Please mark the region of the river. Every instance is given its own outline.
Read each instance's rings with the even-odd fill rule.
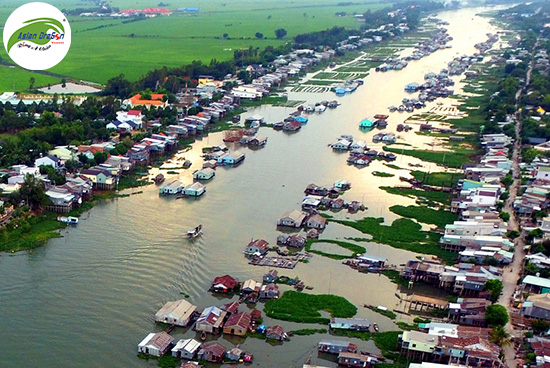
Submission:
[[[259,279],[269,268],[250,266],[241,253],[251,238],[264,238],[274,245],[277,233],[275,221],[285,211],[299,208],[304,188],[310,183],[326,185],[343,178],[352,182],[352,189],[345,194],[344,199],[362,201],[369,210],[354,216],[382,216],[390,223],[397,217],[387,210],[391,204],[413,204],[412,199],[387,194],[377,186],[398,184],[399,171],[390,170],[379,161],[362,170],[346,165],[346,155],[334,153],[327,145],[344,133],[368,141],[370,149],[372,133],[360,133],[357,123],[367,116],[386,112],[389,105],[398,104],[405,95],[402,88],[408,83],[422,80],[424,73],[441,70],[454,56],[475,53],[473,45],[486,40],[486,32],[497,33],[486,18],[475,16],[482,9],[468,8],[440,13],[439,18],[448,21],[452,48],[439,51],[408,66],[400,72],[371,73],[357,91],[339,99],[342,105],[336,109],[313,115],[299,133],[290,135],[263,127],[259,134],[269,138],[267,147],[256,151],[240,148],[247,155],[244,163],[234,168],[218,168],[216,176],[207,186],[207,194],[197,200],[178,200],[158,197],[158,188],[153,185],[142,188],[143,193],[101,203],[83,216],[78,226],[64,230],[61,238],[51,240],[46,246],[31,251],[0,255],[0,367],[154,367],[157,361],[143,361],[136,357],[136,346],[148,332],[161,330],[154,322],[154,314],[166,301],[182,298],[181,292],[189,294],[189,301],[201,307],[228,302],[206,292],[213,277],[228,273],[242,280],[250,278]],[[365,303],[396,308],[395,285],[383,276],[359,273],[330,259],[315,255],[309,264],[300,264],[293,270],[278,271],[291,277],[298,276],[317,293],[331,293],[343,296],[359,306],[358,316],[377,322],[382,331],[397,328],[392,321],[361,307]],[[228,347],[237,343],[255,355],[254,367],[300,367],[309,355],[313,355],[313,363],[335,367],[334,357],[317,357],[316,343],[326,336],[319,335],[295,337],[289,342],[274,346],[257,339],[219,338]],[[403,264],[417,254],[377,244],[363,243],[369,253],[386,257],[394,264]],[[203,146],[221,144],[222,133],[216,133],[195,143],[192,150],[184,154],[195,164],[180,177],[190,183],[192,170],[201,165],[200,153]],[[262,106],[243,115],[263,114],[269,122],[278,121],[294,109]],[[351,228],[330,224],[321,237],[331,239],[349,236],[366,237]],[[313,102],[333,98],[333,94],[289,93],[289,99]],[[193,241],[185,239],[185,231],[199,223],[203,223],[204,235]],[[410,133],[399,139],[420,146],[429,143],[429,139]],[[387,131],[392,131],[409,115],[392,113]],[[409,163],[422,163],[417,159],[399,156],[395,164],[404,168]],[[286,329],[301,328],[297,324],[263,319],[267,325],[279,323]],[[370,175],[375,170],[397,173],[394,178],[381,178]],[[191,331],[177,329],[171,334],[177,339],[195,334]],[[378,352],[372,342],[359,342],[360,349]],[[435,166],[424,164],[426,170],[434,170]],[[335,216],[342,218],[350,215],[342,212]]]

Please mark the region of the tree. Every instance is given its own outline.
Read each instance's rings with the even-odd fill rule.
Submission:
[[[70,159],[65,162],[65,168],[66,168],[68,172],[73,173],[75,172],[79,165],[78,166],[78,161],[74,159]]]
[[[503,221],[508,222],[510,219],[510,214],[506,212],[502,211],[501,211],[499,215],[499,216]]]
[[[285,37],[287,35],[287,31],[285,29],[281,28],[275,30],[275,34],[277,39],[281,39]]]
[[[499,326],[494,327],[492,332],[491,333],[490,337],[490,341],[498,345],[499,346],[503,347],[510,344],[510,336],[509,334],[504,327],[499,325]]]
[[[531,326],[535,334],[536,333],[540,333],[548,331],[548,330],[550,327],[550,323],[546,321],[538,319],[536,319],[531,321]]]
[[[99,152],[94,153],[94,160],[95,160],[97,164],[101,164],[105,162],[106,161],[108,157],[107,153],[97,151]]]
[[[255,37],[259,39],[263,39],[264,35],[262,33],[258,32],[256,32],[255,35]]]
[[[229,37],[228,33],[224,33],[222,36],[223,39],[228,39]]]
[[[66,79],[64,78],[62,79],[61,80],[61,84],[62,88],[65,88],[66,86]]]
[[[486,311],[485,318],[488,325],[494,328],[497,326],[503,326],[507,324],[509,320],[509,317],[505,307],[501,305],[497,304],[493,304],[487,307],[486,306]]]
[[[34,210],[38,209],[45,205],[49,202],[49,198],[46,196],[45,191],[44,182],[38,179],[34,175],[27,174],[23,183],[19,191],[21,196],[26,202],[29,207]]]
[[[503,285],[501,281],[499,280],[494,279],[492,280],[487,280],[483,288],[484,291],[488,291],[490,294],[490,300],[494,303],[497,301],[501,294],[503,289]]]
[[[35,78],[34,77],[30,77],[29,82],[29,90],[32,90],[34,87],[35,82]]]

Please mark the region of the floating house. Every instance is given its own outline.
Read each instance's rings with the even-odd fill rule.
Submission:
[[[236,313],[231,315],[227,320],[224,326],[223,330],[224,334],[227,334],[241,336],[245,336],[249,329],[251,322],[251,315],[245,312]]]
[[[247,246],[244,253],[250,256],[257,255],[265,255],[269,250],[269,243],[266,241],[262,239],[257,239],[252,241],[251,241]]]
[[[277,222],[277,225],[280,226],[294,227],[297,228],[301,227],[307,215],[303,213],[296,210],[290,210],[292,211],[285,212]]]
[[[187,339],[180,339],[171,351],[173,356],[178,358],[187,359],[193,359],[201,347],[201,343],[191,338]]]
[[[341,352],[338,357],[338,364],[347,367],[371,367],[378,361],[373,357],[361,354],[345,352]]]
[[[352,143],[351,141],[344,139],[339,139],[336,143],[332,144],[332,148],[335,150],[349,150]]]
[[[266,285],[262,285],[259,296],[262,299],[275,299],[279,297],[280,295],[279,289],[277,285],[272,283]]]
[[[278,271],[273,269],[271,270],[269,270],[268,273],[264,274],[263,277],[263,281],[266,283],[274,283],[278,278]]]
[[[234,278],[229,275],[223,275],[225,276],[216,277],[213,282],[211,288],[214,292],[224,293],[233,292],[234,289],[239,285],[239,281],[235,278]]]
[[[278,340],[276,341],[281,341],[285,340],[288,336],[280,325],[275,325],[266,329],[266,338],[271,339]]]
[[[333,354],[338,354],[342,352],[346,352],[355,353],[357,352],[357,345],[353,344],[348,341],[336,340],[321,340],[318,344],[318,351]]]
[[[246,156],[242,153],[237,151],[235,151],[231,153],[227,153],[223,155],[218,158],[218,164],[227,165],[234,165],[244,161],[245,157]]]
[[[183,189],[183,193],[187,196],[196,197],[198,197],[205,193],[206,189],[206,187],[202,184],[198,182],[193,183],[187,186]]]
[[[138,353],[141,353],[153,356],[159,357],[164,355],[169,349],[174,339],[170,335],[163,331],[158,333],[150,333],[142,340],[138,346]]]
[[[181,193],[183,189],[183,185],[178,179],[172,181],[160,188],[159,193],[162,195],[173,195]]]
[[[216,363],[220,363],[225,355],[226,351],[226,347],[217,342],[209,342],[211,343],[204,344],[197,354],[197,358],[204,361]]]
[[[335,187],[342,190],[346,190],[351,188],[351,184],[349,181],[345,180],[341,180],[334,183],[334,187]]]
[[[228,313],[214,306],[211,306],[203,311],[197,320],[195,326],[195,330],[200,332],[205,331],[203,332],[215,334],[220,333],[223,325],[224,320],[227,314]]]
[[[302,124],[304,124],[308,122],[308,118],[305,117],[300,115],[300,116],[295,117],[294,120]]]
[[[368,331],[370,327],[370,323],[367,319],[351,318],[333,318],[329,325],[331,329],[340,329],[349,330],[364,331]]]
[[[155,315],[155,321],[183,327],[188,325],[197,307],[194,305],[183,299],[180,300],[167,302]]]
[[[368,118],[364,118],[359,124],[359,127],[363,129],[369,129],[374,127],[374,121]]]
[[[193,174],[193,178],[197,180],[208,180],[214,177],[215,175],[215,171],[213,168],[207,167],[200,170],[195,171]]]
[[[306,221],[306,227],[308,228],[323,229],[325,228],[327,223],[327,219],[318,214],[314,214],[309,217]]]

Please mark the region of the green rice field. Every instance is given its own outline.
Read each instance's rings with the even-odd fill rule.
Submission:
[[[68,16],[72,31],[72,47],[64,60],[49,71],[79,80],[105,83],[108,79],[121,73],[131,80],[135,80],[150,70],[164,66],[175,67],[197,60],[208,62],[213,59],[230,60],[235,50],[250,47],[277,46],[289,41],[297,34],[322,30],[333,26],[360,27],[353,14],[381,8],[390,5],[372,0],[350,3],[340,3],[335,0],[266,0],[259,2],[240,0],[225,2],[206,0],[200,2],[170,1],[166,7],[174,11],[172,15],[129,22],[125,19]],[[29,72],[5,70],[0,72],[0,91],[23,88],[28,84]],[[158,7],[158,2],[147,0],[111,0],[110,5],[121,9]],[[93,1],[83,1],[55,0],[50,3],[60,9],[93,8]],[[17,0],[6,0],[0,4],[0,23],[4,23],[11,12],[22,3]],[[177,8],[200,7],[199,13],[176,12]],[[289,33],[282,39],[276,40],[274,30],[283,28]],[[10,60],[2,47],[0,57],[5,60]],[[335,12],[347,12],[346,16],[336,17]],[[264,35],[263,39],[255,38],[257,31]],[[50,80],[35,78],[46,85]]]

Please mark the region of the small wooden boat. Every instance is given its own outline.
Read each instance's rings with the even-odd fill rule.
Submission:
[[[58,221],[69,224],[78,224],[79,220],[77,217],[70,217],[72,216],[66,217],[62,216],[58,216],[57,219]]]
[[[207,337],[206,333],[207,332],[203,331],[202,330],[200,338],[202,342],[203,341],[206,341]]]
[[[375,323],[373,323],[373,328],[375,332],[378,332],[379,330],[379,326]]]
[[[159,173],[158,176],[157,174],[153,180],[156,183],[154,184],[159,184],[163,182],[165,179],[165,178],[163,174]]]
[[[198,236],[202,233],[202,225],[200,224],[195,228],[193,229],[188,231],[187,233],[187,237],[190,238],[194,238]]]

